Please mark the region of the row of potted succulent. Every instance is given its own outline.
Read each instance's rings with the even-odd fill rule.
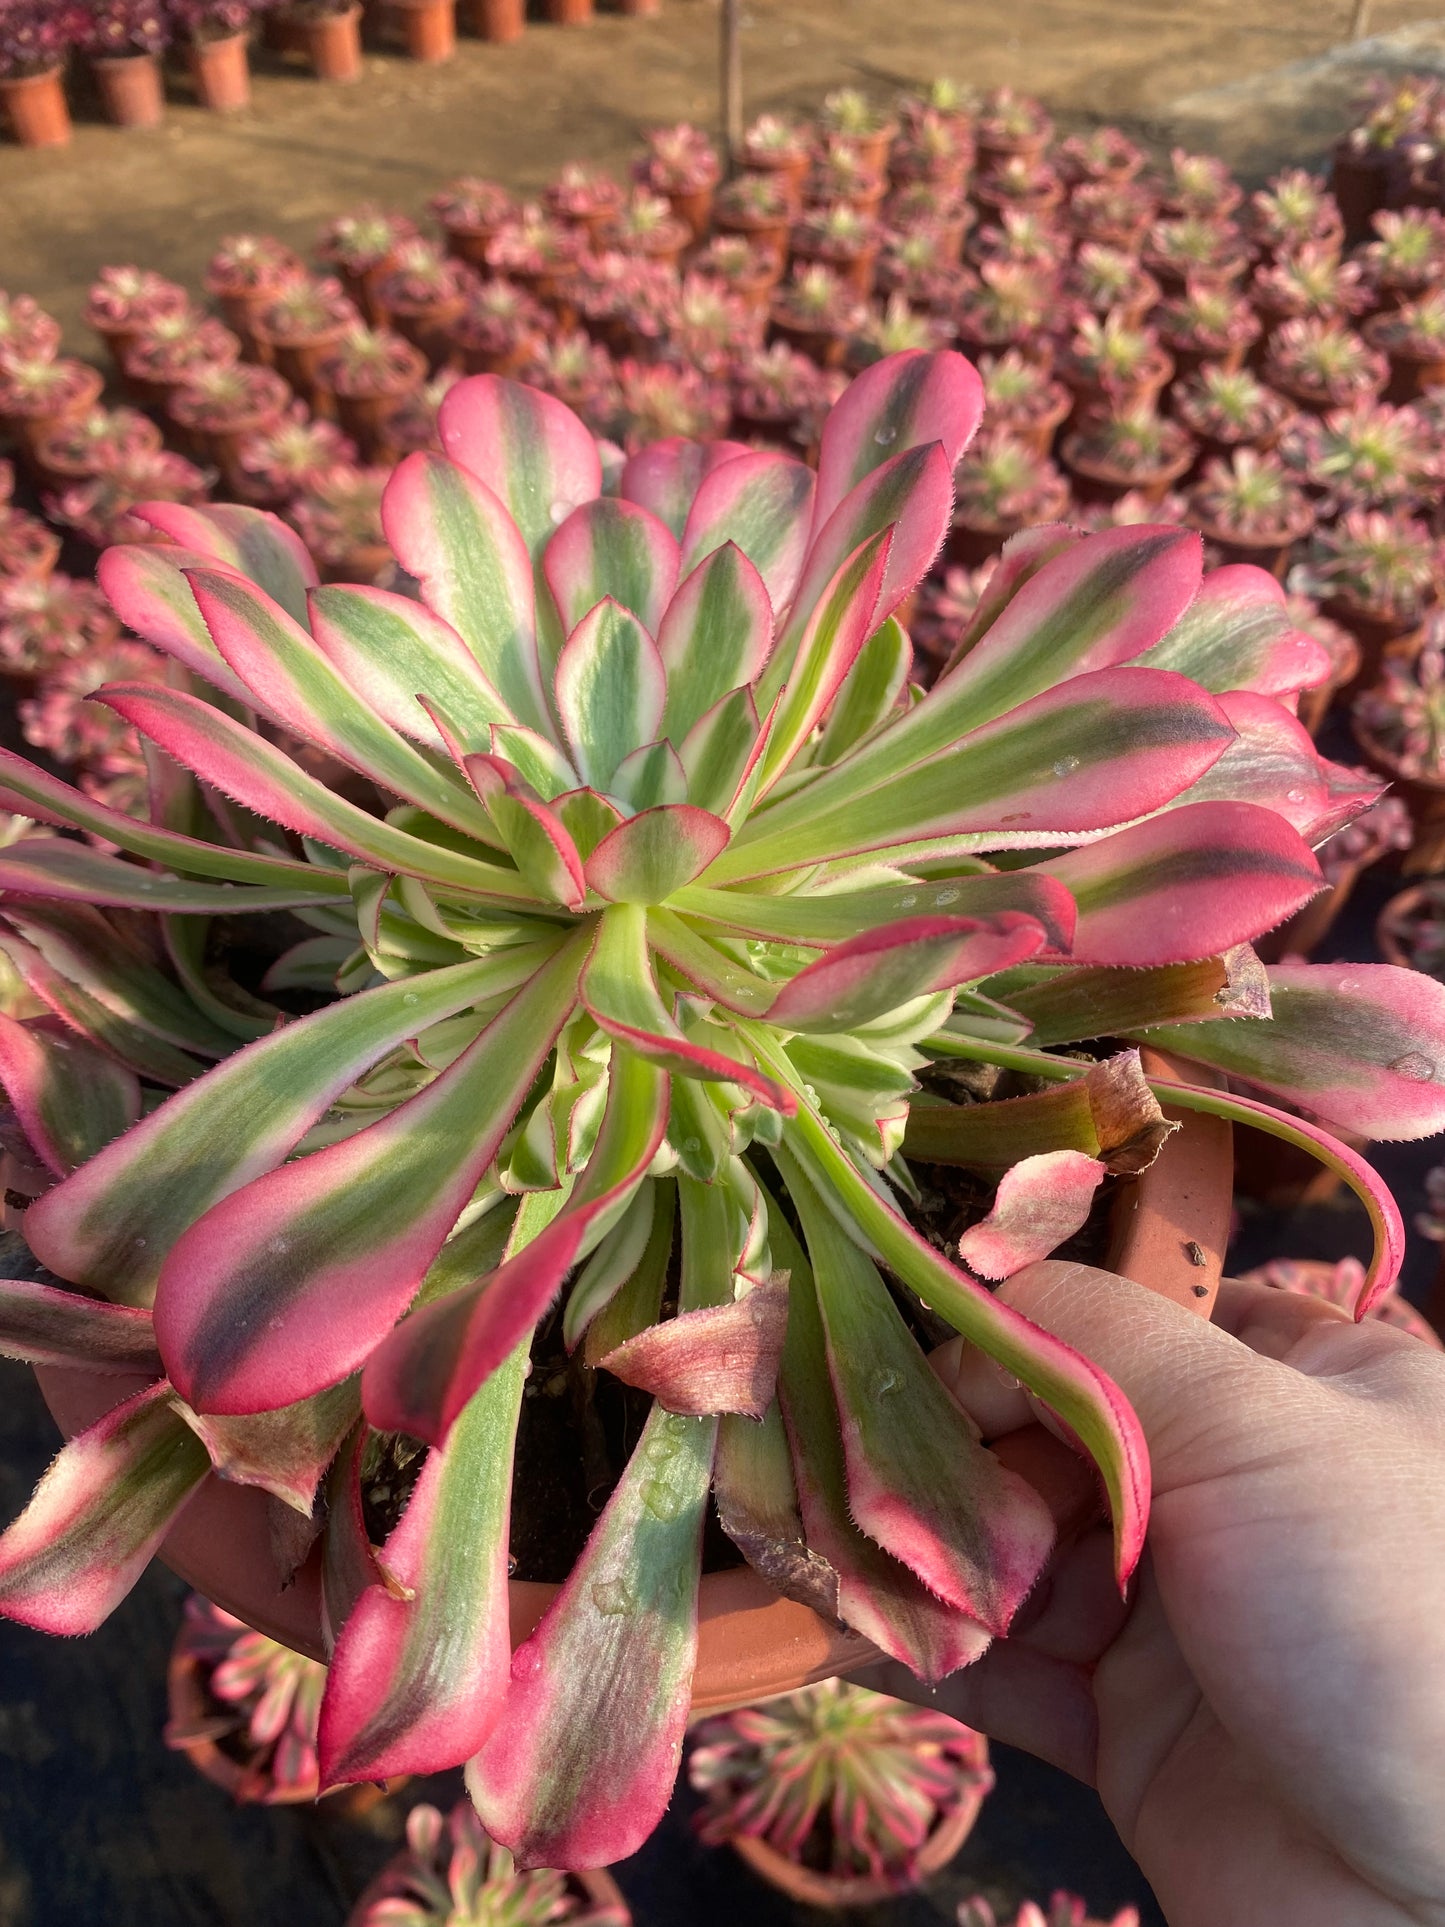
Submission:
[[[1349,239],[1367,233],[1372,216],[1381,208],[1404,206],[1445,207],[1445,91],[1437,75],[1409,74],[1398,78],[1381,77],[1371,84],[1356,122],[1334,143],[1331,181]]]

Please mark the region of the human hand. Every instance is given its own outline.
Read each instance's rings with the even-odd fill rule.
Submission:
[[[1054,1261],[1028,1267],[1001,1287],[1007,1302],[1099,1363],[1131,1398],[1150,1446],[1155,1494],[1145,1558],[1126,1605],[1113,1585],[1110,1534],[1100,1525],[1061,1549],[1009,1638],[933,1692],[892,1662],[859,1676],[876,1689],[937,1706],[998,1739],[1055,1762],[1094,1786],[1174,1927],[1445,1927],[1445,1356],[1374,1320],[1357,1326],[1333,1305],[1260,1286],[1225,1283],[1212,1325],[1136,1285],[1081,1265]],[[1028,1398],[962,1339],[935,1355],[935,1367],[992,1441],[1036,1416]]]

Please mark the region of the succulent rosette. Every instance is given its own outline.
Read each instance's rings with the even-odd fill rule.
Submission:
[[[123,1373],[116,1405],[66,1447],[0,1545],[0,1613],[59,1634],[89,1631],[120,1601],[211,1469],[279,1496],[324,1534],[325,1619],[336,1636],[318,1734],[324,1786],[467,1763],[486,1832],[528,1866],[594,1867],[632,1852],[667,1804],[688,1713],[708,1496],[747,1555],[930,1680],[964,1666],[1007,1629],[1050,1555],[1055,1523],[1043,1498],[988,1450],[936,1380],[879,1267],[1029,1387],[1098,1469],[1127,1577],[1148,1525],[1149,1457],[1128,1402],[1095,1364],[1015,1314],[988,1286],[1081,1223],[1108,1168],[1136,1169],[1170,1132],[1136,1047],[1147,1040],[1372,1138],[1423,1135],[1445,1122],[1445,988],[1386,966],[1261,966],[1247,946],[1320,889],[1313,847],[1378,794],[1337,782],[1285,704],[1329,669],[1260,570],[1201,571],[1199,537],[1174,527],[1028,531],[1007,546],[933,691],[915,699],[900,611],[950,528],[953,471],[983,411],[980,379],[958,354],[911,352],[874,364],[831,410],[816,472],[784,454],[666,438],[621,462],[608,495],[594,436],[557,400],[490,375],[459,381],[440,407],[442,449],[403,460],[382,501],[386,537],[421,598],[319,582],[309,554],[274,517],[235,507],[148,509],[159,543],[109,551],[99,577],[122,621],[172,659],[172,683],[112,683],[99,698],[163,753],[150,818],[124,816],[5,751],[0,786],[10,807],[112,844],[110,856],[68,836],[20,840],[0,854],[4,953],[71,1032],[0,1023],[0,1066],[10,1100],[55,1184],[26,1210],[24,1235],[54,1282],[0,1284],[0,1344],[13,1355]],[[582,1359],[653,1403],[568,1579],[514,1655],[509,1638],[508,1565],[513,1446],[533,1335],[543,1318]],[[1205,1083],[1164,1086],[1171,1103],[1255,1123],[1319,1151],[1366,1199],[1378,1245],[1356,1309],[1391,1285],[1402,1248],[1399,1214],[1371,1171],[1317,1123]],[[954,1261],[909,1222],[909,1157],[1006,1169],[982,1236]],[[205,948],[206,919],[286,909],[310,927],[251,993]],[[374,1556],[355,1497],[371,1431],[428,1448],[404,1512]],[[924,1066],[943,1057],[1003,1066],[1040,1080],[1031,1096],[910,1103]],[[110,912],[153,912],[170,934],[142,953]],[[283,985],[313,986],[311,1013],[291,1016]]]

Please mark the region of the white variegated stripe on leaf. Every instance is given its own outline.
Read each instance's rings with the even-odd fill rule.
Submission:
[[[1232,564],[1209,572],[1196,596],[1169,630],[1134,660],[1149,666],[1179,671],[1216,694],[1239,690],[1277,698],[1291,696],[1327,681],[1332,669],[1324,648],[1297,627],[1289,612],[1283,587],[1269,571],[1247,564]]]
[[[731,692],[740,691],[759,677],[772,644],[773,608],[761,575],[735,542],[727,542],[714,549],[686,576],[664,611],[655,632],[667,679],[663,729],[676,744],[683,745],[689,732]]]
[[[154,544],[130,544],[105,549],[96,564],[96,581],[125,626],[236,702],[249,706],[256,700],[215,649],[184,571],[194,567],[216,566],[211,558],[197,550]]]
[[[820,531],[846,496],[884,462],[917,446],[938,442],[951,471],[977,431],[983,413],[984,387],[974,367],[958,353],[910,350],[881,358],[852,381],[825,421],[820,444],[814,531]]]
[[[641,506],[615,498],[603,497],[578,506],[554,532],[542,553],[542,570],[556,606],[564,634],[570,634],[590,610],[607,597],[632,613],[651,636],[655,634],[677,586],[680,556],[677,540],[661,521]]]
[[[634,615],[606,597],[570,633],[558,659],[555,682],[557,704],[567,743],[586,782],[604,791],[618,765],[633,750],[657,738],[664,710],[666,674],[656,643]]]
[[[769,1023],[784,1030],[848,1032],[921,996],[991,976],[1032,956],[1046,941],[1044,928],[1030,916],[1004,911],[991,920],[943,917],[907,919],[835,946],[780,987],[768,1011]]]
[[[437,425],[445,454],[487,486],[515,525],[534,561],[554,531],[576,507],[600,495],[601,465],[595,438],[564,403],[537,390],[488,374],[457,384],[442,401]]]
[[[760,575],[774,611],[785,610],[795,594],[805,554],[815,490],[815,475],[803,462],[777,452],[749,450],[742,458],[711,468],[700,482],[688,512],[682,538],[682,575],[686,579],[707,556],[726,543],[734,543]]]

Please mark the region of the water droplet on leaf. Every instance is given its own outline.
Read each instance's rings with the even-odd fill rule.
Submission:
[[[1421,1054],[1411,1052],[1391,1061],[1388,1067],[1390,1071],[1404,1078],[1415,1081],[1429,1082],[1435,1080],[1436,1068],[1432,1062]]]
[[[1054,776],[1061,778],[1067,775],[1079,766],[1079,757],[1070,755],[1055,761],[1052,767]]]
[[[594,1583],[591,1588],[591,1596],[596,1609],[605,1616],[620,1616],[634,1609],[636,1602],[635,1597],[626,1580],[621,1577]]]
[[[896,440],[898,431],[895,426],[885,424],[877,429],[874,436],[875,444],[882,446],[888,446]]]
[[[559,499],[551,503],[549,511],[550,519],[554,525],[558,525],[564,521],[571,512],[571,505],[564,500]]]
[[[900,1389],[902,1381],[899,1374],[884,1367],[873,1374],[870,1384],[870,1388],[874,1396],[881,1397],[892,1395]]]
[[[642,1495],[644,1506],[657,1519],[666,1522],[675,1519],[681,1509],[682,1500],[675,1490],[663,1480],[650,1480],[643,1485]]]

